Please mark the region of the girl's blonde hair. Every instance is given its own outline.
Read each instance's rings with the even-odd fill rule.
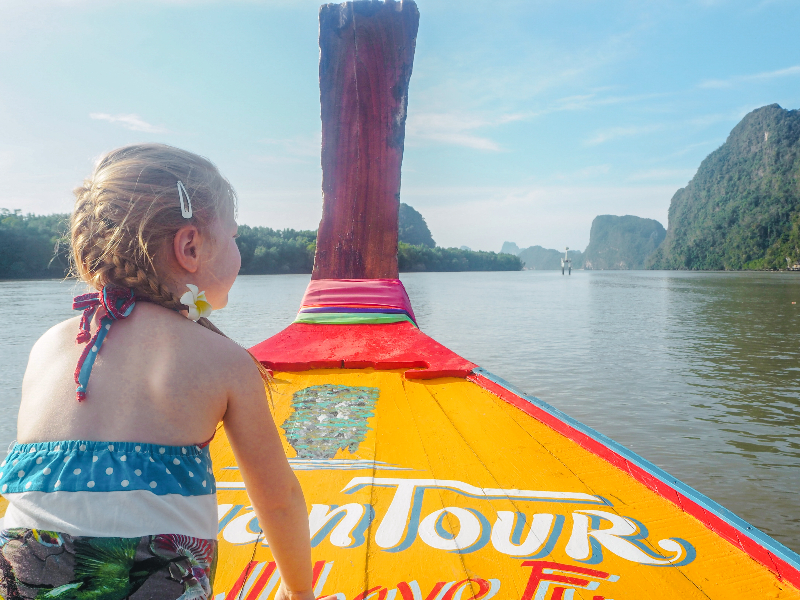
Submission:
[[[236,210],[237,196],[232,186],[209,160],[184,150],[161,144],[137,144],[113,150],[99,160],[90,178],[75,190],[76,202],[70,225],[74,274],[98,290],[109,284],[133,289],[136,295],[174,310],[184,307],[166,286],[165,274],[158,272],[156,256],[170,244],[181,227],[189,223],[209,232],[211,224],[228,210]],[[193,216],[187,219],[182,216],[177,181],[182,182],[191,200]]]
[[[169,290],[164,273],[158,272],[156,256],[170,246],[178,230],[189,222],[203,232],[209,232],[214,221],[237,207],[237,196],[232,186],[211,161],[193,153],[163,144],[136,144],[113,150],[99,160],[90,178],[75,190],[76,202],[70,223],[73,273],[99,291],[107,285],[131,288],[136,296],[175,310],[187,309]],[[182,182],[191,201],[192,217],[183,218],[177,182]],[[254,358],[267,385],[267,390],[271,399],[270,372]],[[198,324],[224,336],[207,318],[200,318]]]

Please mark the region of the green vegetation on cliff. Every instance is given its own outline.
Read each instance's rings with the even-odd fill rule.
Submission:
[[[666,234],[664,227],[656,220],[629,215],[623,216],[599,215],[593,220],[590,232],[590,242],[583,254],[583,265],[585,269],[604,270],[644,269],[646,260],[663,241]]]
[[[800,260],[800,110],[788,111],[775,104],[752,111],[732,130],[726,142],[703,161],[693,179],[673,196],[669,210],[669,226],[663,245],[648,259],[648,267],[656,269],[778,269]]]
[[[411,245],[421,245],[433,249],[436,245],[434,240],[423,216],[411,206],[401,202],[399,209],[399,218],[398,222],[399,230],[399,241]]]

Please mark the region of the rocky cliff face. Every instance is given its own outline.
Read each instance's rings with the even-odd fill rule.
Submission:
[[[420,245],[432,248],[436,246],[435,242],[427,225],[423,216],[411,206],[401,202],[399,209],[399,241],[411,245]]]
[[[595,218],[591,227],[589,244],[583,254],[583,265],[585,269],[603,269],[614,270],[643,269],[647,259],[665,238],[666,232],[663,226],[657,221],[630,215],[623,216],[601,215]]]
[[[703,161],[693,179],[673,196],[669,211],[669,226],[664,244],[648,259],[648,267],[659,269],[710,269],[781,268],[800,259],[800,111],[783,109],[777,103],[752,111],[732,130],[726,142]]]
[[[521,250],[516,243],[505,241],[500,251],[501,254],[510,254],[518,256]]]

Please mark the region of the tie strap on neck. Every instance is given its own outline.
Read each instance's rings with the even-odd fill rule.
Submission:
[[[74,378],[77,385],[76,393],[78,401],[86,400],[86,390],[94,362],[113,321],[124,319],[130,315],[135,305],[135,295],[132,289],[115,286],[105,286],[101,292],[93,292],[77,296],[73,300],[73,310],[82,310],[83,314],[80,321],[80,328],[75,340],[79,344],[88,342],[81,355],[74,374]],[[102,309],[103,313],[100,318],[100,325],[93,337],[91,334],[91,321],[97,309]]]

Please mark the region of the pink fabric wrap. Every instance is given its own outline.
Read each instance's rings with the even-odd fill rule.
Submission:
[[[409,298],[402,283],[399,279],[322,279],[310,281],[301,304],[301,311],[305,309],[327,307],[378,308],[397,309],[406,311],[412,319],[416,321]]]

